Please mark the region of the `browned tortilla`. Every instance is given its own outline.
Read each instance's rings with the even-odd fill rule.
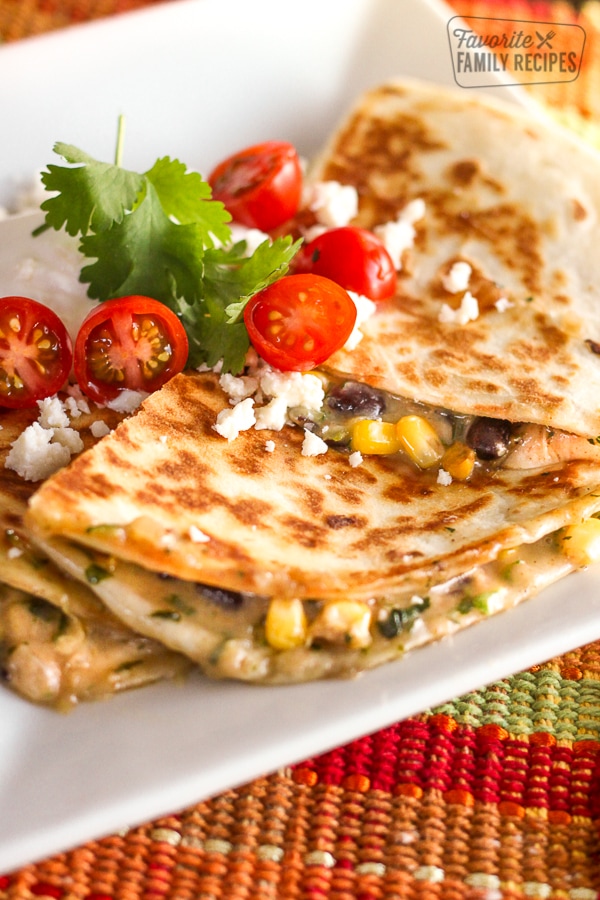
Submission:
[[[353,222],[372,229],[395,218],[411,200],[423,199],[426,213],[416,224],[416,241],[404,256],[397,298],[379,305],[378,312],[362,327],[365,337],[354,351],[337,353],[327,365],[373,385],[453,411],[543,424],[590,437],[600,435],[600,274],[597,261],[600,242],[600,155],[559,129],[516,107],[497,104],[472,93],[412,81],[388,83],[364,95],[339,127],[311,173],[314,180],[335,180],[358,187],[359,215]],[[451,294],[443,286],[442,277],[458,259],[470,263],[473,272],[468,289],[479,303],[479,318],[463,325],[438,321],[442,304],[459,307],[462,293]],[[502,297],[512,306],[501,313],[494,305]]]

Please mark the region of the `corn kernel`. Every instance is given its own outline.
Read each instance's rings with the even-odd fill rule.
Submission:
[[[573,524],[566,527],[560,532],[560,541],[562,550],[571,561],[580,566],[584,566],[600,560],[600,520],[596,518],[589,518],[577,524]]]
[[[370,626],[372,617],[371,610],[365,603],[349,600],[338,600],[326,604],[315,620],[311,628],[311,636],[318,637],[337,643],[343,642],[348,646],[356,649],[368,646],[371,642]]]
[[[396,432],[396,426],[392,423],[371,419],[357,420],[352,429],[352,450],[367,454],[391,454],[399,451],[400,445]]]
[[[291,599],[275,598],[270,601],[265,623],[265,637],[270,646],[279,650],[288,650],[300,646],[305,642],[307,635],[307,623],[303,603],[298,599]]]
[[[428,468],[438,463],[444,454],[444,447],[437,433],[431,424],[421,416],[413,415],[408,415],[401,418],[396,425],[396,433],[402,448],[420,468]]]
[[[442,458],[442,467],[455,479],[464,481],[469,478],[473,471],[476,457],[475,451],[461,442],[457,441],[447,448]]]

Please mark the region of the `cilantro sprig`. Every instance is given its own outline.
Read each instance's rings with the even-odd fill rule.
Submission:
[[[251,256],[245,256],[246,242],[231,243],[230,215],[222,203],[211,198],[211,186],[177,159],[160,157],[149,170],[141,174],[122,168],[118,157],[114,164],[100,162],[72,145],[56,143],[53,149],[68,165],[49,164],[41,179],[52,196],[41,204],[46,221],[36,233],[52,227],[79,238],[79,248],[88,263],[81,268],[80,281],[88,285],[87,296],[100,301],[135,294],[148,295],[164,303],[180,317],[188,335],[190,347],[189,366],[214,365],[222,359],[224,372],[240,373],[250,344],[243,320],[243,309],[252,295],[284,275],[300,244],[287,237],[263,242]]]

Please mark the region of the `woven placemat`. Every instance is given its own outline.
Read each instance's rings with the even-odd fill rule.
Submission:
[[[552,900],[600,900],[600,642],[595,642],[285,770],[274,773],[173,814],[0,876],[0,900],[306,900]],[[570,84],[537,85],[527,88],[546,108],[600,146],[600,4],[589,2],[578,11],[568,4],[515,0],[453,0],[460,15],[579,23],[586,30],[586,53],[580,77]],[[0,0],[0,37],[7,41],[148,5],[144,0],[105,0],[101,3]]]

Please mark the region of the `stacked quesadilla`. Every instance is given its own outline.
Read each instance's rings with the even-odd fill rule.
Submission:
[[[88,586],[69,577],[32,543],[23,524],[23,515],[36,485],[7,466],[13,444],[35,424],[38,410],[6,410],[1,417],[0,444],[0,522],[2,527],[0,593],[0,663],[3,678],[12,689],[29,700],[65,710],[81,700],[100,699],[122,690],[146,684],[159,679],[183,675],[190,667],[189,660],[170,651],[163,645],[129,629],[120,618],[114,616]],[[95,441],[92,425],[113,428],[122,417],[118,413],[84,404],[85,412],[79,410],[68,426],[89,448]]]
[[[148,398],[138,412],[36,490],[25,518],[28,536],[62,573],[86,586],[127,628],[196,662],[210,676],[276,684],[357,673],[518,603],[593,559],[600,506],[600,302],[595,255],[600,236],[600,169],[597,156],[552,127],[536,123],[519,111],[428,85],[406,82],[385,85],[362,98],[325,149],[310,177],[356,186],[360,203],[356,225],[408,234],[399,254],[399,291],[361,325],[362,339],[354,349],[340,351],[322,368],[323,402],[316,408],[297,406],[278,431],[248,427],[228,439],[214,429],[220,413],[231,405],[226,382],[214,373],[183,373]],[[410,424],[434,458],[407,441],[384,452],[356,441],[364,423]],[[313,455],[305,443],[310,435],[326,448]]]

